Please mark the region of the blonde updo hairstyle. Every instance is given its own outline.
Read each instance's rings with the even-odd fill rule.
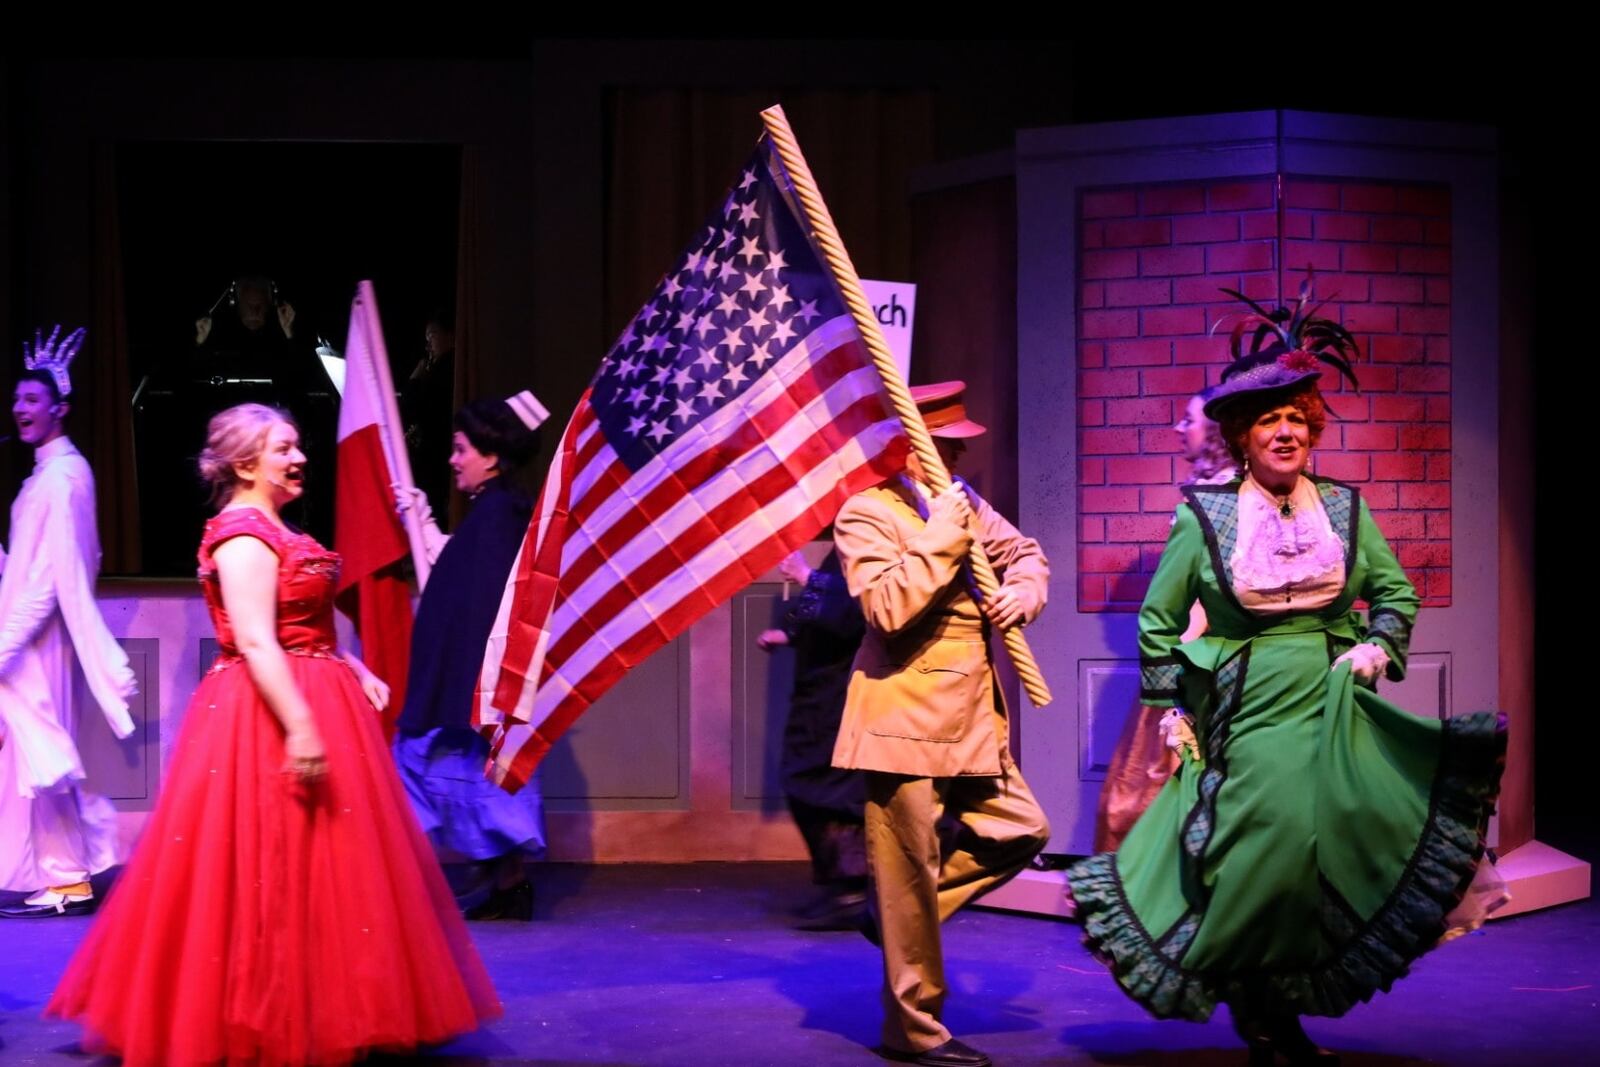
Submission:
[[[240,482],[235,466],[248,464],[259,458],[266,445],[266,440],[273,426],[283,422],[299,430],[292,416],[283,409],[256,403],[245,403],[224,410],[212,417],[208,425],[206,445],[198,457],[197,465],[202,481],[211,487],[211,502],[214,507],[222,507],[231,499]]]

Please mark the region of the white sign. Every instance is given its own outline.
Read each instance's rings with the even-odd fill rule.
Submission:
[[[861,283],[869,303],[872,307],[903,379],[909,383],[916,287],[914,283],[896,282],[862,279]]]

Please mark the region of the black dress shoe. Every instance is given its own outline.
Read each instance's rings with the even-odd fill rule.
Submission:
[[[1319,1067],[1337,1067],[1341,1059],[1336,1053],[1318,1046],[1308,1037],[1297,1016],[1288,1016],[1271,1020],[1266,1028],[1273,1048],[1292,1065],[1315,1065]]]
[[[938,1046],[918,1052],[881,1048],[880,1052],[889,1059],[931,1067],[992,1067],[992,1060],[988,1055],[952,1037]]]
[[[48,895],[55,899],[40,903],[29,903],[25,901],[0,909],[0,917],[9,918],[41,918],[91,914],[97,906],[97,901],[93,896],[81,897],[52,893]]]
[[[514,886],[494,889],[486,900],[464,911],[464,917],[469,920],[486,921],[502,920],[531,921],[533,914],[533,886],[525,879]]]
[[[856,929],[875,947],[882,948],[883,943],[881,929],[876,915],[870,902],[860,911]]]
[[[830,898],[827,906],[801,918],[795,925],[797,929],[811,931],[826,931],[859,930],[866,910],[866,896],[861,892],[839,894]]]

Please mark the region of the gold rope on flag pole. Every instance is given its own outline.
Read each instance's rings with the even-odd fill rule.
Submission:
[[[953,483],[902,377],[860,283],[859,276],[841,240],[781,106],[776,105],[760,113],[767,132],[782,161],[807,217],[813,239],[825,258],[879,374],[887,394],[935,493],[946,491]],[[1052,695],[1018,625],[1003,632],[1006,648],[1030,701],[1038,708],[1050,704]],[[981,541],[975,537],[968,555],[974,579],[985,601],[999,593],[999,582]]]

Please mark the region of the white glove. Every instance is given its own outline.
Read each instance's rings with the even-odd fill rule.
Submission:
[[[430,565],[436,561],[449,537],[440,530],[433,516],[431,506],[424,492],[418,488],[405,486],[394,482],[391,487],[395,494],[397,513],[404,517],[408,511],[414,511],[418,516],[421,526],[424,552]]]
[[[1158,726],[1166,746],[1182,758],[1185,748],[1193,755],[1198,756],[1198,743],[1190,720],[1179,708],[1170,708],[1163,716],[1159,722]]]
[[[1382,647],[1372,642],[1366,642],[1354,646],[1334,660],[1332,666],[1347,662],[1351,665],[1351,673],[1357,682],[1369,686],[1374,684],[1385,672],[1391,659]]]
[[[948,489],[932,497],[929,506],[929,523],[941,519],[965,529],[972,514],[970,500],[959,485],[952,484]]]

